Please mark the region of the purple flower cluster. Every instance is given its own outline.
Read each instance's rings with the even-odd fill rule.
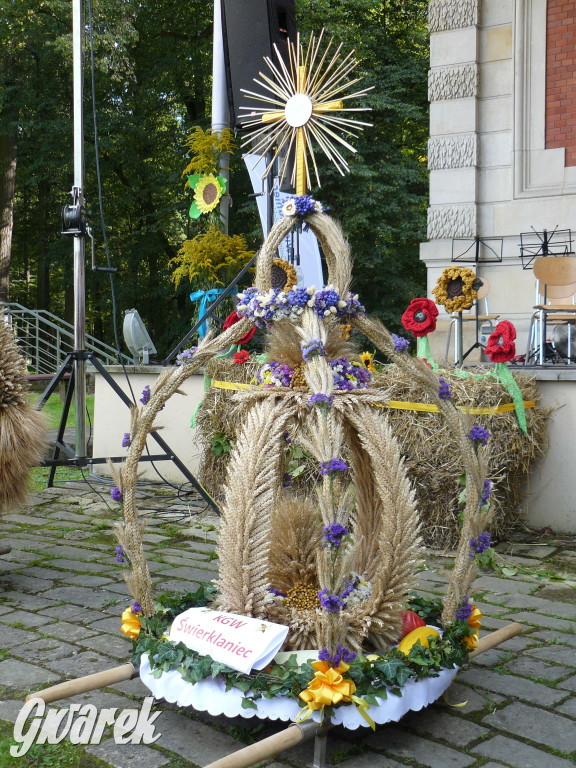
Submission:
[[[439,382],[440,386],[439,387],[438,397],[442,400],[448,400],[452,398],[452,395],[450,391],[450,387],[448,382],[443,378],[439,378]]]
[[[465,601],[463,605],[459,607],[456,616],[457,619],[467,621],[471,614],[472,614],[473,608],[469,601],[469,597],[464,598]]]
[[[351,593],[357,589],[360,583],[360,579],[357,575],[353,580],[349,578],[345,583],[344,589],[342,590],[341,595],[342,599],[345,600],[349,597]]]
[[[285,431],[284,435],[284,439],[288,446],[292,444],[292,440],[288,431]]]
[[[261,367],[257,373],[256,378],[259,384],[266,387],[277,386],[290,387],[294,371],[291,367],[286,364],[272,361]]]
[[[307,342],[306,342],[301,345],[303,359],[306,363],[312,358],[316,356],[326,356],[326,348],[321,339],[313,339]]]
[[[479,506],[483,506],[487,504],[489,500],[489,498],[493,491],[492,484],[490,480],[485,480],[483,486],[483,490],[481,496]]]
[[[322,461],[319,470],[322,475],[327,475],[334,476],[338,472],[344,472],[348,471],[348,467],[346,463],[342,460],[337,458],[333,458],[328,461]]]
[[[345,604],[340,596],[329,593],[327,589],[324,589],[317,593],[322,609],[326,612],[336,613],[344,609]]]
[[[131,609],[134,614],[143,612],[142,611],[142,607],[136,600],[131,607]]]
[[[122,493],[120,490],[116,485],[110,492],[110,494],[111,498],[115,501],[122,501],[123,495],[122,497]]]
[[[293,321],[297,321],[306,306],[315,308],[318,315],[322,318],[330,316],[347,318],[363,314],[365,310],[358,300],[358,296],[348,293],[346,297],[340,297],[332,285],[317,292],[315,287],[301,288],[286,292],[279,289],[271,289],[265,293],[259,293],[257,288],[253,287],[246,289],[243,293],[238,295],[239,301],[236,310],[239,317],[248,317],[260,328],[266,328],[271,322],[287,318]]]
[[[271,587],[270,589],[269,587],[269,592],[274,595],[280,597],[286,597],[286,593],[284,593],[276,588]]]
[[[307,215],[312,213],[317,212],[317,203],[311,196],[307,195],[292,197],[298,216],[303,217]]]
[[[334,394],[328,395],[321,393],[316,393],[310,397],[307,404],[309,407],[313,407],[315,405],[324,413],[326,414],[333,404],[334,398]]]
[[[409,340],[405,338],[394,333],[391,334],[392,337],[395,351],[400,352],[405,352],[408,348],[410,344]]]
[[[177,355],[176,359],[177,365],[185,365],[192,361],[193,356],[197,349],[196,345],[190,348],[183,351]]]
[[[327,649],[323,649],[319,651],[318,658],[321,661],[326,661],[332,664],[333,667],[338,667],[342,661],[347,664],[352,662],[357,657],[357,653],[344,648],[341,644],[338,644],[336,653],[332,657]]]
[[[472,538],[470,541],[470,545],[471,551],[469,554],[469,558],[474,558],[476,554],[480,554],[491,546],[491,536],[490,532],[486,531],[479,535],[478,539]]]
[[[122,447],[129,447],[131,444],[131,440],[130,433],[124,433],[123,439],[122,442]]]
[[[140,398],[140,402],[144,405],[146,405],[149,401],[151,396],[150,387],[149,385],[146,385],[143,390],[142,393],[142,397]]]
[[[364,365],[352,363],[347,358],[343,357],[329,361],[334,377],[334,385],[337,390],[351,391],[356,389],[369,388],[373,375]]]
[[[347,528],[338,523],[332,523],[329,525],[324,527],[322,540],[325,546],[332,547],[338,547],[342,544],[342,539],[347,536],[349,532]]]
[[[119,563],[124,563],[125,561],[124,555],[122,547],[119,544],[116,548],[116,561]]]
[[[286,472],[283,476],[283,487],[287,488],[291,486],[292,484],[292,476],[290,473]]]
[[[478,425],[474,425],[470,431],[467,435],[467,437],[475,442],[485,446],[487,443],[490,436],[489,431]]]

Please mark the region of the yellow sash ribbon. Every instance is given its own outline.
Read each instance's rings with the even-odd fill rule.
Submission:
[[[475,630],[474,633],[468,636],[464,639],[469,650],[473,650],[478,646],[479,632],[481,624],[482,612],[474,605],[472,605],[473,610],[467,622],[469,626]]]
[[[141,625],[138,615],[132,612],[132,606],[123,612],[121,616],[122,623],[121,628],[122,632],[131,639],[138,639],[141,629]]]
[[[305,690],[298,695],[306,704],[296,718],[296,722],[303,722],[315,711],[320,710],[320,718],[322,722],[324,706],[331,706],[341,703],[353,703],[366,721],[375,729],[375,724],[365,711],[369,706],[365,701],[358,697],[353,695],[356,689],[355,683],[351,680],[342,677],[349,669],[350,665],[342,662],[336,667],[331,667],[327,661],[316,661],[311,663],[316,671],[313,679]]]

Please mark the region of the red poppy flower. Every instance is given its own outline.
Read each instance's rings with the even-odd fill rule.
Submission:
[[[238,365],[243,364],[247,362],[249,358],[249,352],[246,350],[242,350],[235,353],[234,356],[234,363]]]
[[[489,356],[491,361],[495,363],[502,363],[507,362],[513,358],[516,353],[515,346],[516,332],[512,323],[505,320],[498,323],[494,331],[489,337],[485,352]]]
[[[222,329],[226,330],[235,324],[241,319],[235,310],[226,318]],[[250,331],[249,331],[236,342],[239,344],[247,344],[251,340],[254,335],[256,330],[256,326],[253,326]]]
[[[436,329],[436,319],[438,315],[438,310],[434,302],[426,298],[417,298],[412,300],[409,306],[402,316],[401,321],[405,329],[410,331],[416,337],[422,337],[427,335]]]

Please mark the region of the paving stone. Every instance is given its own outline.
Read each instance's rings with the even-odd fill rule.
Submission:
[[[6,561],[0,558],[0,575],[6,573],[17,570],[21,570],[24,566],[21,564],[16,562]]]
[[[59,675],[38,666],[25,662],[14,659],[8,659],[0,663],[0,680],[2,685],[11,688],[23,690],[60,679]]]
[[[119,600],[118,595],[130,595],[130,591],[125,582],[114,582],[106,585],[107,590],[114,593],[114,597]]]
[[[576,588],[573,586],[557,584],[552,585],[552,584],[547,585],[537,592],[537,596],[540,597],[556,601],[576,601]]]
[[[557,629],[561,631],[569,632],[574,630],[574,622],[566,620],[534,613],[527,612],[511,613],[506,617],[511,621],[515,621],[549,629]]]
[[[475,690],[468,686],[456,682],[451,685],[446,692],[446,700],[452,705],[458,705],[458,711],[464,714],[467,714],[484,710],[489,711],[505,700],[502,696],[493,692],[488,692],[484,694]]]
[[[534,678],[538,678],[551,681],[555,681],[561,678],[569,675],[574,671],[569,668],[546,663],[528,656],[524,656],[507,663],[506,666],[512,673]]]
[[[29,566],[22,569],[22,574],[36,578],[45,579],[51,583],[55,580],[59,580],[63,576],[62,572],[55,570],[49,566],[50,561],[46,560],[44,566],[35,566],[31,567]]]
[[[532,634],[523,633],[522,635],[510,639],[499,645],[498,647],[502,650],[509,652],[519,652],[524,650],[537,644],[537,641]]]
[[[8,604],[9,603],[16,605],[25,610],[33,611],[46,609],[55,606],[58,601],[53,599],[47,599],[45,596],[29,595],[16,592],[7,592],[3,595]]]
[[[128,661],[132,652],[132,645],[128,638],[122,634],[118,634],[118,636],[112,636],[105,634],[81,638],[77,642],[83,646],[103,653],[118,659]],[[120,622],[118,622],[118,632],[120,632]]]
[[[546,647],[529,649],[527,652],[531,656],[548,661],[552,661],[558,664],[563,664],[570,667],[576,667],[576,649],[568,647],[555,646],[553,647]]]
[[[155,588],[158,593],[163,592],[175,592],[180,593],[190,591],[194,591],[199,588],[200,584],[196,582],[190,582],[182,580],[180,581],[165,581],[155,582]],[[207,579],[204,583],[208,582],[212,579]]]
[[[4,614],[12,612],[12,608],[7,606],[0,605],[0,616],[4,615]]]
[[[507,697],[513,697],[550,707],[565,697],[565,693],[548,687],[542,684],[511,675],[503,675],[490,670],[473,669],[459,674],[459,679],[463,682],[467,682],[485,689],[499,693]]]
[[[155,544],[166,541],[166,537],[158,534],[149,533],[145,533],[142,537],[145,542]]]
[[[24,703],[20,698],[15,700],[6,700],[0,701],[0,720],[2,720],[14,723],[17,719],[18,715],[21,710]]]
[[[44,662],[47,667],[52,670],[68,677],[75,678],[81,677],[112,668],[115,663],[109,658],[90,650],[91,651],[84,651],[66,658],[52,660]]]
[[[509,593],[513,594],[520,593],[528,594],[533,590],[536,585],[533,581],[526,581],[507,579],[503,579],[491,576],[483,575],[475,580],[473,587],[473,592],[480,592],[486,590],[496,593]]]
[[[86,587],[70,586],[68,587],[60,587],[53,589],[46,593],[47,596],[58,601],[67,602],[92,608],[102,609],[111,599],[117,599],[117,596],[107,591],[99,591]]]
[[[63,511],[54,516],[52,523],[54,526],[54,522],[61,521],[64,523],[76,523],[79,525],[84,525],[86,521],[85,517],[81,514],[70,511],[66,510],[68,511]]]
[[[177,567],[168,570],[166,574],[172,579],[182,579],[188,581],[205,582],[211,580],[214,576],[213,572],[202,569],[190,567]]]
[[[497,546],[497,550],[504,553],[520,554],[539,559],[543,559],[551,555],[556,551],[556,547],[549,545],[510,543],[509,542]]]
[[[529,610],[548,615],[571,619],[576,618],[576,605],[543,599],[534,595],[516,594],[514,595],[506,594],[504,595],[493,595],[492,598],[495,602],[514,608],[525,608]]]
[[[569,716],[576,719],[576,697],[574,697],[556,707],[556,711]]]
[[[195,564],[201,562],[203,563],[202,567],[204,567],[204,563],[210,562],[207,555],[203,553],[190,553],[190,555],[185,557],[181,557],[174,555],[168,555],[162,554],[163,563],[159,564],[162,567],[158,570],[169,571],[171,566],[178,566]],[[194,557],[190,556],[194,554]]]
[[[77,561],[85,560],[90,561],[97,559],[101,555],[100,551],[96,551],[86,548],[74,547],[67,545],[56,545],[50,547],[50,554]]]
[[[566,717],[548,712],[519,702],[515,702],[504,708],[483,718],[483,723],[519,736],[538,744],[544,744],[554,749],[569,753],[576,750],[576,729],[573,722]]]
[[[104,618],[105,614],[76,605],[68,604],[66,605],[61,605],[45,609],[40,612],[43,615],[49,616],[63,621],[88,623],[94,621]]]
[[[366,745],[373,748],[390,752],[394,755],[399,757],[413,760],[431,768],[463,768],[475,762],[475,758],[445,746],[408,733],[394,726],[386,726],[367,736],[365,741]]]
[[[34,661],[41,664],[46,661],[67,657],[78,652],[78,647],[68,644],[57,638],[46,637],[38,639],[28,643],[24,646],[17,646],[11,649],[11,655],[29,661]]]
[[[486,757],[494,758],[505,760],[507,764],[516,768],[570,768],[574,764],[563,758],[547,753],[521,742],[497,734],[495,737],[472,748],[472,751]]]
[[[342,764],[345,766],[347,762],[350,768],[404,768],[404,765],[402,765],[396,761],[383,755],[371,752],[372,753],[356,756],[352,759],[348,759]],[[278,764],[274,763],[266,767],[268,768],[273,768]],[[289,750],[286,754],[289,754]]]
[[[3,615],[0,619],[1,623],[12,624],[21,624],[27,627],[37,627],[49,623],[49,621],[46,616],[22,611],[14,611]]]
[[[109,687],[113,689],[117,690],[129,696],[137,697],[139,699],[152,695],[150,691],[142,682],[139,678],[134,678],[136,679],[125,681]]]
[[[160,752],[142,744],[137,745],[127,744],[116,744],[113,738],[100,743],[99,745],[93,745],[86,747],[86,751],[105,761],[115,768],[131,768],[136,765],[139,768],[157,768],[170,762],[170,758],[165,756]]]
[[[488,729],[484,728],[461,717],[454,716],[439,708],[429,707],[424,712],[410,712],[401,720],[401,725],[414,730],[421,734],[448,742],[452,745],[459,747],[466,746],[472,742],[483,737],[489,733]]]
[[[510,657],[510,653],[499,649],[491,649],[474,658],[474,666],[478,665],[484,667],[492,667],[503,664],[508,667],[507,661]]]
[[[34,633],[25,631],[21,629],[15,628],[0,624],[0,649],[9,649],[15,646],[24,644],[32,641],[37,638]]]
[[[62,576],[60,581],[75,585],[91,587],[97,587],[111,584],[111,580],[112,579],[92,574],[79,574],[75,575]]]
[[[41,556],[34,553],[28,552],[14,546],[11,552],[2,556],[1,560],[3,563],[8,561],[13,562],[22,567],[31,562],[38,560]],[[12,542],[3,540],[3,543],[7,544],[11,544]]]
[[[576,675],[568,679],[558,683],[559,688],[565,689],[567,690],[576,691]]]
[[[218,731],[209,726],[170,711],[163,711],[155,722],[156,732],[162,734],[156,744],[178,754],[200,766],[204,766],[236,751],[244,746],[228,735]]]
[[[90,627],[98,632],[98,633],[103,632],[110,634],[119,635],[121,623],[120,612],[115,618],[111,617],[100,619],[90,623]]]
[[[541,641],[556,645],[558,643],[567,645],[576,648],[576,634],[571,634],[550,630],[544,630],[533,633],[531,637]]]
[[[81,640],[83,638],[95,634],[95,631],[87,628],[81,625],[73,624],[62,621],[56,623],[47,625],[44,630],[45,634],[66,640],[71,641]]]
[[[12,514],[3,517],[4,522],[9,522],[18,523],[26,525],[31,525],[39,527],[49,524],[50,520],[46,518],[36,517],[29,515]]]
[[[30,592],[34,593],[41,592],[48,590],[53,587],[53,582],[49,580],[27,576],[19,573],[9,573],[0,576],[0,592],[3,590],[7,591]]]

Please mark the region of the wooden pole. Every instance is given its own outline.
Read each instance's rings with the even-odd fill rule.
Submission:
[[[479,639],[477,648],[468,655],[472,658],[486,651],[495,647],[517,635],[523,631],[523,626],[517,623],[513,623]]]
[[[130,662],[120,666],[100,672],[80,678],[62,683],[26,696],[26,701],[37,698],[41,698],[47,703],[62,699],[69,698],[81,693],[103,688],[116,683],[131,679],[139,674]]]
[[[276,755],[311,738],[324,733],[330,728],[315,722],[308,722],[300,724],[292,723],[289,727],[280,732],[209,764],[206,768],[247,768]]]

